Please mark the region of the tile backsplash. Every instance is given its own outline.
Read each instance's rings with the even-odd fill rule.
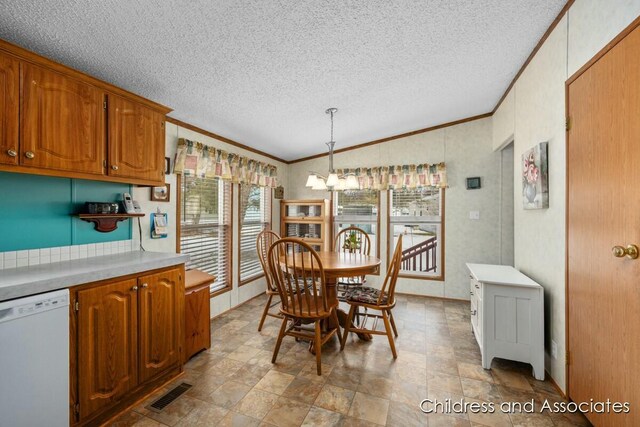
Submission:
[[[21,267],[52,263],[112,254],[129,252],[137,249],[132,239],[111,242],[97,243],[37,249],[14,251],[0,252],[0,270]]]

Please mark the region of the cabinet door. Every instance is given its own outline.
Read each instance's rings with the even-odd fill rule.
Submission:
[[[165,146],[164,115],[139,103],[114,95],[110,94],[108,98],[109,124],[109,156],[108,175],[119,177],[140,179],[164,183],[164,160]]]
[[[138,294],[136,290],[137,281],[132,279],[78,291],[79,310],[78,315],[78,385],[80,421],[104,407],[110,406],[138,384],[137,370],[138,366],[137,340],[138,320],[137,314]]]
[[[198,352],[210,347],[210,298],[209,285],[188,293],[185,297],[185,361]]]
[[[158,273],[139,277],[140,299],[140,369],[139,373],[141,382],[151,378],[156,374],[179,362],[181,355],[184,326],[184,286],[182,269],[178,268]]]
[[[19,146],[18,135],[19,121],[18,117],[19,109],[19,62],[14,58],[0,53],[0,163],[17,165],[18,161]]]
[[[102,90],[55,72],[23,62],[22,92],[20,164],[25,166],[103,175],[103,164],[106,152],[106,131],[104,101],[106,96]]]

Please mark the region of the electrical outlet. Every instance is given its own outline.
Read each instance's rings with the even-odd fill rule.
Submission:
[[[557,354],[558,350],[557,348],[557,344],[553,339],[551,342],[551,356],[555,359],[557,359]]]

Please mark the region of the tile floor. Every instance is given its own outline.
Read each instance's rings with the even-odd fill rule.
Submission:
[[[550,382],[534,380],[529,365],[495,359],[490,372],[481,368],[479,350],[470,329],[469,303],[400,295],[394,313],[399,333],[396,343],[399,356],[394,362],[385,336],[375,336],[372,342],[363,342],[351,335],[343,352],[339,351],[337,339],[323,346],[323,376],[316,376],[315,359],[307,350],[307,344],[285,336],[276,365],[270,363],[280,320],[268,317],[262,332],[256,332],[265,297],[257,297],[212,321],[212,349],[196,356],[186,365],[184,375],[117,420],[113,425],[120,426],[332,426],[425,426],[588,426],[586,419],[579,415],[502,413],[497,405],[494,414],[454,413],[425,414],[419,410],[419,404],[424,398],[471,402],[535,402],[540,406],[545,399],[551,402],[562,400]],[[168,389],[183,381],[194,385],[190,390],[159,413],[150,412],[145,407]]]

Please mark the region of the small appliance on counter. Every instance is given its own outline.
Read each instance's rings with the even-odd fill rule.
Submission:
[[[120,209],[120,203],[116,202],[85,202],[84,213],[93,214],[117,214]]]

